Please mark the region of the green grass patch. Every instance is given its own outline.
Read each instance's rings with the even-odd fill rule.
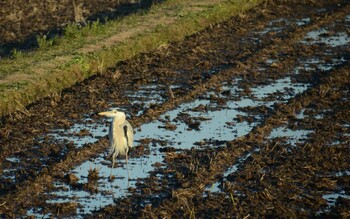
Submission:
[[[8,114],[16,110],[20,110],[25,106],[41,98],[57,92],[89,77],[94,74],[103,74],[107,68],[113,67],[120,61],[129,59],[140,53],[153,50],[170,42],[183,40],[187,36],[202,30],[210,25],[227,19],[232,16],[237,15],[258,5],[263,0],[250,0],[208,1],[197,0],[190,3],[186,0],[169,0],[161,4],[154,5],[148,10],[133,14],[122,19],[112,20],[102,24],[98,21],[90,23],[83,27],[73,24],[68,25],[64,30],[64,36],[49,39],[45,36],[38,36],[37,40],[39,47],[36,51],[24,52],[13,50],[11,58],[0,60],[0,115]]]

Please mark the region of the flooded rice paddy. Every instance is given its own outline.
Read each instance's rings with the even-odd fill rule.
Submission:
[[[285,10],[275,11],[276,5],[254,11],[242,18],[233,18],[229,21],[214,26],[181,42],[148,54],[143,54],[117,66],[105,75],[92,78],[63,93],[61,99],[57,103],[47,99],[28,108],[32,116],[28,118],[19,114],[2,122],[2,143],[4,152],[2,156],[0,213],[5,216],[64,217],[188,217],[195,216],[199,218],[226,217],[278,217],[349,216],[349,147],[350,143],[349,126],[349,51],[350,5],[345,1],[337,4],[325,2],[319,5],[300,4],[292,5],[274,3]],[[106,137],[110,120],[101,118],[95,113],[116,107],[125,112],[135,131],[135,141],[127,166],[124,158],[119,158],[113,172],[114,178],[110,180],[111,163],[107,156],[108,142]],[[17,133],[28,136],[23,141]],[[115,72],[120,72],[121,77],[114,77]],[[297,14],[289,11],[298,7]],[[24,126],[21,131],[14,127]]]

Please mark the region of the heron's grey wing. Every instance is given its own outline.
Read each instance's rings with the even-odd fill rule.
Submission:
[[[133,129],[131,125],[128,121],[125,121],[124,128],[123,126],[124,131],[124,135],[125,135],[127,139],[127,143],[129,147],[132,147],[133,145]]]

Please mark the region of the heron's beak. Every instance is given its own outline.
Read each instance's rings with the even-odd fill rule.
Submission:
[[[106,112],[102,112],[98,113],[98,115],[103,116],[107,116],[111,114],[111,112],[107,111]]]

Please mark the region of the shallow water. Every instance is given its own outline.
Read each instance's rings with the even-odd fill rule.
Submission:
[[[193,148],[200,149],[204,147],[217,147],[224,146],[226,142],[245,135],[262,122],[262,116],[251,115],[240,110],[241,108],[263,106],[270,108],[277,102],[285,102],[308,89],[312,85],[303,83],[293,83],[291,77],[295,74],[299,74],[301,69],[309,71],[316,70],[315,66],[319,69],[327,71],[345,62],[345,58],[333,58],[331,63],[326,63],[323,59],[316,57],[307,57],[285,77],[275,80],[267,81],[265,85],[251,86],[252,97],[240,97],[237,93],[240,89],[238,84],[241,79],[235,78],[233,85],[223,84],[222,90],[231,92],[229,96],[220,95],[210,91],[192,102],[182,104],[175,109],[164,113],[158,120],[145,124],[138,128],[135,134],[135,145],[139,144],[144,139],[151,139],[150,144],[144,145],[150,149],[150,154],[135,158],[131,157],[127,167],[124,159],[118,159],[116,167],[112,172],[116,177],[113,181],[109,181],[110,169],[110,162],[103,153],[69,171],[80,179],[77,183],[84,184],[88,183],[88,174],[90,169],[99,169],[99,178],[95,186],[98,191],[91,193],[82,189],[75,189],[67,183],[57,180],[54,185],[57,189],[53,192],[46,194],[52,197],[46,201],[50,204],[76,202],[79,206],[76,213],[80,215],[89,213],[114,203],[114,199],[127,196],[129,188],[136,188],[136,183],[148,176],[150,171],[154,170],[155,164],[162,164],[164,159],[164,153],[159,150],[163,147],[172,147],[176,150],[181,150]],[[62,141],[67,140],[73,142],[76,147],[81,147],[88,143],[97,142],[99,138],[107,135],[108,127],[103,123],[104,118],[93,123],[85,124],[75,124],[70,130],[55,130],[51,135],[57,140]],[[131,104],[142,104],[146,107],[153,104],[162,104],[166,100],[162,96],[164,90],[159,89],[156,85],[144,85],[134,92],[129,91],[125,93]],[[320,29],[309,33],[305,36],[305,40],[301,42],[307,44],[324,43],[333,47],[350,43],[349,37],[341,33],[330,37],[324,37],[324,31]],[[305,130],[292,130],[282,126],[272,130],[268,138],[285,137],[294,146],[298,143],[303,141],[311,131]],[[253,153],[257,153],[259,149],[255,149],[240,158],[223,174],[223,178],[237,171],[240,167]],[[219,181],[207,187],[206,192],[221,192]],[[29,210],[27,215],[43,216],[47,217],[51,214],[44,215],[40,214],[41,208],[37,207]],[[236,118],[240,115],[247,116],[254,116],[255,120],[250,123],[246,121],[238,122]],[[184,113],[191,120],[199,123],[196,128],[190,127],[183,118]],[[212,93],[225,100],[225,104],[219,104],[209,98]],[[68,136],[64,133],[79,133],[86,129],[90,134],[81,136],[77,135],[73,137]],[[297,25],[305,25],[311,21],[307,18],[298,21]],[[177,128],[171,130],[164,128],[166,124],[170,124]],[[205,110],[199,112],[194,109],[199,106],[205,106]],[[15,157],[6,159],[10,162],[15,163],[19,161]],[[324,195],[325,200],[332,199],[331,195]],[[134,115],[138,116],[143,112],[141,111]],[[283,19],[275,22],[285,22]],[[272,59],[266,62],[273,63]],[[304,117],[301,113],[298,118]],[[274,31],[280,31],[277,27]],[[7,170],[12,173],[11,169]]]
[[[333,25],[331,28],[327,27],[325,27],[315,30],[309,32],[302,41],[302,43],[307,44],[317,44],[322,43],[332,47],[336,47],[343,46],[349,43],[350,41],[350,37],[348,33],[340,31],[336,31],[330,30],[335,28]],[[350,27],[350,15],[347,15],[344,19],[344,24],[347,29]]]
[[[269,97],[269,96],[278,92],[289,91],[284,93],[284,101],[285,101],[305,91],[311,84],[293,83],[290,77],[284,77],[286,78],[279,79],[267,85],[258,86],[251,89],[254,95],[260,100]],[[312,45],[321,42],[333,47],[338,46],[342,46],[350,42],[350,38],[348,34],[340,32],[333,36],[327,37],[320,36],[327,31],[323,29],[309,32],[305,37],[308,41],[304,40],[300,42]],[[313,71],[320,69],[324,71],[328,71],[339,65],[343,64],[346,60],[344,57],[338,58],[333,57],[332,54],[326,54],[332,57],[330,62],[326,64],[323,57],[323,59],[316,57],[310,58],[305,60],[301,60],[300,65],[293,70],[294,74],[299,74],[301,69],[309,71]],[[313,132],[311,130],[297,129],[293,130],[285,126],[281,126],[273,129],[267,139],[280,138],[287,138],[290,144],[295,147],[297,143],[303,143],[308,138],[307,135]],[[226,170],[221,181],[219,181],[207,186],[203,194],[205,197],[207,192],[222,192],[221,186],[221,182],[224,181],[227,176],[237,171],[239,166],[249,157],[254,153],[258,153],[259,149],[255,149],[237,160],[236,163]],[[297,23],[299,25],[304,25],[310,22],[310,19],[306,18]],[[302,119],[305,117],[303,109],[300,113],[296,114],[297,119]],[[265,33],[269,31],[279,31],[279,28],[271,29],[267,29],[264,31],[258,33]],[[277,101],[267,101],[265,104],[270,107]],[[339,193],[335,193],[329,196],[326,195],[324,198],[334,198],[334,196],[339,195]],[[274,63],[274,59],[267,59],[266,63],[270,64]],[[284,20],[278,20],[277,22],[287,22]],[[317,115],[317,117],[322,118],[322,115]],[[260,71],[265,70],[262,67]],[[346,17],[349,19],[350,15]]]
[[[253,153],[257,153],[261,150],[259,148],[255,148],[250,152],[239,158],[231,167],[227,169],[223,175],[223,180],[221,181],[218,181],[210,185],[207,185],[206,189],[204,190],[203,195],[204,197],[208,192],[212,193],[219,192],[223,191],[221,185],[223,181],[228,176],[233,173],[237,172],[241,164],[242,165]]]
[[[68,130],[64,129],[60,129],[54,130],[52,134],[50,134],[51,136],[55,138],[55,140],[73,142],[75,147],[77,148],[81,148],[83,146],[88,143],[94,143],[98,141],[98,138],[105,136],[103,132],[103,130],[107,128],[103,125],[96,123],[88,123],[80,124],[76,123],[69,129]],[[80,135],[78,134],[82,132],[86,132],[90,134]]]
[[[98,168],[100,177],[95,188],[99,189],[94,195],[86,191],[73,189],[64,182],[56,181],[57,191],[49,194],[52,198],[46,203],[59,203],[70,202],[73,200],[83,207],[78,208],[77,214],[91,213],[93,211],[113,203],[114,199],[128,195],[128,189],[134,187],[137,180],[148,176],[148,172],[154,169],[154,163],[163,163],[164,154],[159,151],[160,148],[170,146],[177,150],[195,148],[200,149],[197,144],[208,146],[208,142],[215,141],[214,146],[217,147],[225,145],[225,142],[248,134],[254,126],[258,124],[257,122],[249,123],[245,121],[236,123],[235,118],[239,115],[249,115],[239,110],[240,107],[265,105],[271,107],[275,101],[271,101],[253,100],[246,97],[238,100],[230,100],[235,95],[234,91],[239,90],[236,83],[229,87],[227,84],[223,86],[223,90],[230,89],[232,94],[224,105],[219,105],[207,98],[211,93],[205,94],[200,98],[192,102],[182,104],[178,107],[161,115],[159,120],[142,125],[135,134],[135,141],[136,145],[143,139],[151,139],[160,140],[166,144],[161,146],[157,141],[152,141],[148,146],[150,150],[150,154],[137,158],[129,158],[129,167],[130,179],[128,176],[128,172],[124,159],[118,159],[117,166],[113,171],[116,177],[111,183],[108,179],[110,172],[110,162],[105,160],[105,156],[101,154],[96,159],[90,160],[75,168],[71,172],[81,180],[77,182],[83,184],[88,182],[88,175],[89,169]],[[294,90],[293,94],[289,93],[285,93],[284,98],[286,100],[307,89],[307,85],[296,84],[291,83],[290,78],[286,77],[266,85],[253,88],[253,96],[260,98],[285,89]],[[205,118],[205,120],[200,120],[200,124],[197,129],[191,129],[184,121],[180,119],[182,114],[186,114],[191,118]],[[92,125],[92,130],[88,129],[93,133],[88,139],[107,135],[107,128],[102,125]],[[176,130],[169,130],[162,128],[166,122],[170,123],[176,126]],[[82,144],[81,139],[73,137],[67,140],[75,142],[78,146]],[[207,110],[200,112],[194,110],[197,106],[206,106]],[[71,130],[79,133],[81,126],[76,124]],[[226,174],[236,170],[238,164],[234,164]],[[226,122],[233,121],[228,125]],[[243,157],[240,162],[244,161]]]
[[[272,130],[269,136],[270,139],[277,138],[287,138],[289,143],[293,146],[295,147],[297,143],[302,143],[307,139],[307,135],[311,133],[312,132],[311,130],[307,130],[299,129],[293,130],[289,128],[282,126]]]
[[[77,214],[87,214],[114,203],[114,199],[126,196],[129,188],[134,188],[138,179],[147,178],[149,171],[154,170],[155,163],[163,163],[164,154],[158,149],[169,146],[177,150],[195,148],[200,149],[199,145],[220,147],[224,146],[226,141],[231,141],[238,137],[248,134],[252,128],[260,123],[260,119],[252,123],[235,121],[238,115],[249,115],[238,108],[247,107],[263,106],[271,107],[278,101],[286,101],[305,91],[311,85],[300,83],[293,83],[290,76],[257,86],[251,88],[253,98],[239,98],[237,93],[240,89],[237,84],[239,79],[232,85],[224,84],[221,90],[230,90],[231,95],[227,97],[219,94],[220,98],[226,98],[226,104],[220,105],[210,100],[209,96],[214,93],[208,92],[200,98],[192,102],[182,104],[175,109],[164,113],[158,120],[142,125],[135,134],[135,141],[136,145],[143,139],[155,139],[149,144],[150,154],[137,158],[129,158],[129,173],[124,159],[118,159],[117,166],[112,172],[117,176],[111,183],[108,179],[110,172],[110,162],[105,160],[104,154],[99,155],[98,158],[86,162],[70,171],[80,179],[78,183],[87,183],[88,169],[98,168],[100,177],[96,186],[98,192],[92,194],[86,191],[73,189],[65,183],[59,181],[55,183],[57,190],[49,194],[52,198],[46,203],[61,203],[74,201],[79,204]],[[59,130],[53,135],[58,139],[72,141],[78,148],[87,143],[92,143],[97,141],[99,137],[107,135],[108,128],[104,125],[97,123],[86,125],[75,124],[68,132],[77,133],[86,128],[92,135],[71,137],[61,136]],[[139,103],[144,101],[145,105],[162,103],[161,96],[152,86],[143,86],[135,93],[127,93],[131,102]],[[303,130],[291,130],[284,127],[278,127],[271,132],[270,137],[287,137],[293,146],[305,137],[310,132]],[[224,177],[236,171],[239,165],[251,155],[254,151],[241,158],[224,173]],[[196,129],[190,128],[188,124],[181,119],[182,114],[186,114],[192,119],[200,122]],[[220,191],[220,182],[216,182],[205,190],[213,192]],[[174,131],[163,128],[167,122],[177,127]],[[205,111],[197,111],[193,109],[201,105],[205,106]],[[279,100],[264,100],[269,96],[274,97],[278,95]],[[35,212],[40,208],[30,210],[28,214]],[[216,140],[214,145],[207,144],[212,140]],[[160,145],[159,140],[166,143]],[[318,64],[318,61],[310,61]],[[299,73],[296,69],[293,73]],[[138,99],[139,94],[142,100]],[[231,121],[230,125],[226,123]]]
[[[326,200],[327,200],[328,204],[332,206],[333,205],[335,205],[337,199],[341,197],[341,198],[350,199],[350,195],[346,194],[347,193],[343,190],[341,191],[329,194],[326,194],[321,197]]]
[[[314,44],[323,43],[329,46],[333,47],[342,46],[347,44],[350,42],[350,38],[348,34],[345,32],[329,33],[326,29],[322,28],[321,29],[315,30],[308,33],[305,38],[302,42],[306,44]]]
[[[270,95],[274,95],[278,92],[283,94],[283,99],[287,100],[293,97],[297,94],[301,93],[307,89],[309,85],[300,83],[294,83],[292,82],[290,77],[284,77],[286,78],[279,79],[269,84],[264,86],[260,86],[253,88],[252,89],[253,92],[255,96],[259,99],[263,99],[269,97]],[[272,104],[274,103],[273,101]]]

